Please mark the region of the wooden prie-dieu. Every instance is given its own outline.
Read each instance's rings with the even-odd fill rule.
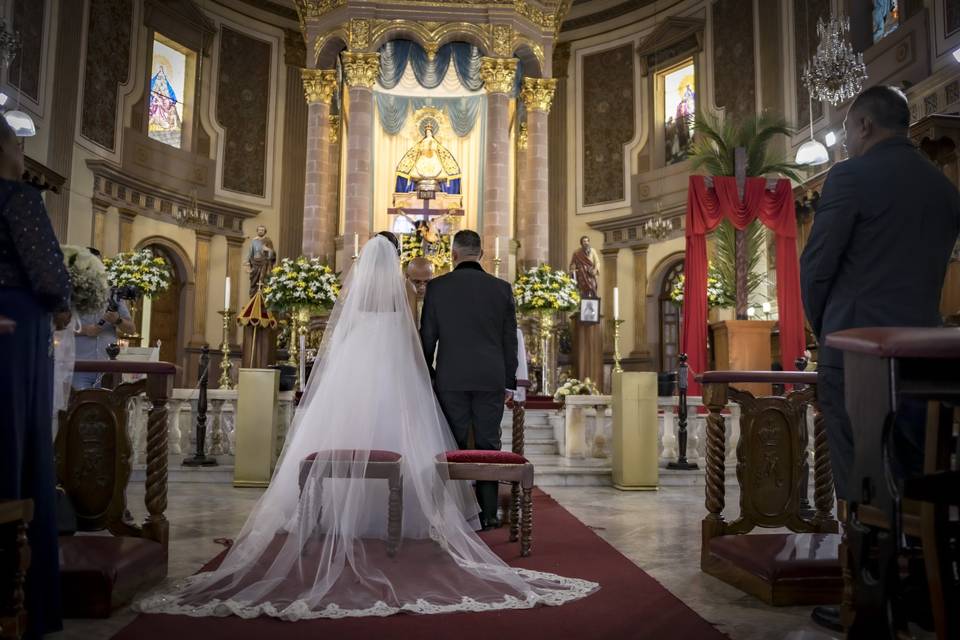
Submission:
[[[701,570],[774,605],[840,603],[842,584],[838,550],[840,540],[837,521],[832,514],[834,493],[827,441],[822,419],[816,407],[816,372],[716,371],[697,376],[703,387],[703,401],[709,412],[706,421],[706,505],[708,513],[702,522]],[[741,431],[737,452],[737,478],[740,489],[740,514],[732,523],[724,520],[726,435],[723,413],[730,399],[741,406]],[[807,413],[810,406],[815,409],[814,443],[815,512],[805,515],[802,505],[808,493],[808,434]],[[783,396],[758,397],[737,388],[736,384],[801,385]],[[792,533],[751,534],[757,528],[788,528]]]

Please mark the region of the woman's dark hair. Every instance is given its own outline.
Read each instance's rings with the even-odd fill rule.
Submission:
[[[377,235],[385,238],[391,242],[395,248],[398,254],[400,254],[400,246],[399,241],[396,235],[389,231],[380,231]]]

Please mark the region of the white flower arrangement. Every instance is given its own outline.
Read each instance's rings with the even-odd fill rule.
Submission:
[[[554,394],[554,400],[559,403],[563,402],[567,396],[574,395],[599,395],[599,391],[595,384],[587,376],[583,381],[573,378],[568,379]]]
[[[735,306],[735,296],[733,291],[720,275],[718,271],[712,263],[708,265],[707,288],[707,302],[709,308],[725,308]],[[671,301],[678,305],[682,305],[684,297],[685,274],[680,274],[669,295]]]
[[[519,276],[514,285],[514,294],[518,310],[527,313],[546,313],[575,311],[580,305],[580,295],[574,280],[567,272],[554,270],[548,265],[541,265],[530,269]]]
[[[109,301],[110,285],[106,268],[101,260],[90,252],[87,248],[71,245],[63,245],[61,248],[64,255],[64,262],[70,277],[72,289],[71,300],[71,310],[80,315],[100,313],[106,310]]]
[[[341,284],[337,276],[330,267],[324,264],[317,258],[307,258],[302,256],[295,259],[285,258],[273,268],[264,285],[262,291],[268,307],[278,311],[289,311],[305,308],[323,310],[331,308],[335,303],[341,291]]]
[[[154,297],[166,291],[171,284],[172,276],[169,264],[163,257],[155,256],[149,249],[119,254],[113,258],[104,260],[111,287],[122,287],[131,286],[136,288],[143,296]]]

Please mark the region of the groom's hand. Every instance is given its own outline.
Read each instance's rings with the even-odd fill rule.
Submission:
[[[504,402],[506,403],[510,401],[513,397],[514,393],[512,390],[505,390],[505,398]]]

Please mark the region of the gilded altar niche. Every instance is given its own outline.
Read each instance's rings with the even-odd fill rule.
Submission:
[[[132,0],[90,0],[88,11],[88,25],[83,83],[83,100],[81,116],[81,134],[88,139],[109,150],[115,150],[119,87],[128,81],[132,27],[133,7]]]
[[[34,101],[39,101],[42,54],[45,44],[43,40],[46,3],[40,0],[14,0],[12,23],[14,32],[19,32],[21,39],[21,49],[11,62],[9,69],[9,83]]]
[[[754,43],[754,11],[753,0],[720,0],[712,5],[714,95],[716,106],[723,109],[728,114],[738,119],[753,115],[756,110],[756,95]]]
[[[582,57],[583,167],[583,205],[588,206],[624,200],[626,196],[624,147],[634,136],[635,128],[634,48],[632,43]]]
[[[218,121],[225,130],[222,183],[224,189],[262,197],[266,189],[267,132],[269,115],[271,60],[271,44],[249,36],[224,26],[221,30],[219,58],[219,69],[216,111]]]
[[[794,70],[796,93],[797,122],[802,125],[810,120],[810,109],[809,94],[802,82],[802,73],[804,65],[808,63],[815,53],[819,42],[816,27],[819,18],[828,19],[830,15],[831,5],[830,0],[793,0],[793,12],[794,42],[796,54],[794,58]],[[813,101],[813,120],[818,119],[824,115],[823,103],[819,101]]]

